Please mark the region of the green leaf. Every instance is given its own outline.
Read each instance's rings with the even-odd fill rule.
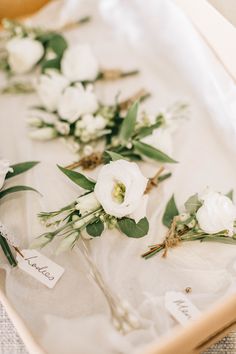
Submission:
[[[124,156],[121,155],[121,154],[111,151],[106,150],[105,153],[108,154],[112,161],[120,160],[121,159],[125,159]]]
[[[93,237],[97,237],[101,235],[104,230],[104,225],[100,219],[99,219],[94,222],[86,226],[86,229],[87,233]]]
[[[29,170],[39,163],[40,162],[34,161],[29,161],[27,162],[19,163],[11,166],[9,166],[13,168],[13,172],[8,172],[6,176],[6,179],[10,178],[25,172],[28,170]]]
[[[48,42],[46,46],[54,51],[57,55],[57,56],[62,57],[62,56],[64,52],[68,46],[68,45],[64,37],[59,34],[55,34]]]
[[[58,168],[71,180],[82,188],[90,191],[94,190],[95,184],[97,184],[93,181],[89,179],[82,174],[75,171],[69,170],[58,165]]]
[[[149,135],[151,135],[154,130],[160,127],[163,123],[163,118],[162,116],[158,116],[157,119],[156,123],[150,126],[140,128],[140,130],[138,132],[136,137],[138,140],[143,138]]]
[[[231,199],[232,202],[233,200],[233,193],[234,193],[233,189],[229,191],[226,195],[229,199]]]
[[[158,177],[158,182],[162,182],[167,179],[171,177],[172,175],[172,173],[167,173],[165,174],[164,174]]]
[[[122,143],[126,143],[130,139],[134,132],[136,121],[138,110],[139,104],[140,103],[136,102],[130,107],[126,116],[123,120],[122,122],[120,131],[119,136],[122,142]]]
[[[177,163],[177,161],[176,161],[161,151],[145,143],[138,141],[134,140],[133,143],[134,146],[136,151],[137,152],[150,158],[157,161],[165,163]]]
[[[167,204],[162,220],[163,224],[169,228],[170,227],[174,217],[178,215],[179,213],[175,202],[174,195],[172,195],[172,196],[168,203]]]
[[[0,245],[3,251],[11,266],[15,267],[16,265],[17,267],[17,263],[14,256],[8,243],[6,239],[0,234]]]
[[[60,70],[61,59],[60,57],[56,57],[56,58],[48,60],[43,60],[41,63],[41,67],[43,72],[47,69],[51,69],[51,68]]]
[[[148,233],[149,227],[149,223],[146,217],[144,217],[137,223],[136,224],[135,220],[128,218],[123,218],[119,220],[118,221],[118,225],[120,229],[123,233],[129,237],[135,238],[139,238],[144,236]]]
[[[199,194],[195,194],[189,198],[185,203],[185,208],[188,213],[192,214],[196,212],[202,204],[200,200],[199,202],[198,195]]]
[[[18,186],[11,187],[7,189],[0,191],[0,199],[4,197],[9,194],[17,192],[26,191],[33,191],[39,193],[37,190],[31,187],[25,186],[20,186],[22,185]]]

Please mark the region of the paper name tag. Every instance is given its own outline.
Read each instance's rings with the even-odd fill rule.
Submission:
[[[64,272],[63,268],[52,261],[45,256],[39,253],[37,250],[26,249],[21,251],[24,257],[24,258],[18,254],[17,255],[18,267],[48,287],[53,288]]]
[[[190,320],[194,320],[195,319],[200,315],[200,311],[197,308],[183,293],[171,291],[172,292],[167,292],[165,295],[165,306],[169,313],[174,317],[176,321],[183,325],[186,325]]]
[[[0,233],[8,242],[11,246],[15,247],[19,247],[19,244],[15,236],[15,235],[12,234],[12,232],[10,232],[8,228],[0,221]]]

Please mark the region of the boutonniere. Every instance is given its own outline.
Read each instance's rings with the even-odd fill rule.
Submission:
[[[8,160],[2,159],[0,162],[0,201],[6,196],[13,193],[23,191],[33,191],[37,192],[34,188],[27,186],[23,185],[19,185],[11,186],[5,189],[5,185],[8,181],[10,179],[33,168],[38,162],[32,161],[20,163],[11,166]],[[15,250],[15,251],[20,252],[15,246],[9,244],[7,237],[6,229],[4,225],[0,221],[0,245],[11,266],[16,266],[17,263],[11,249],[11,245]]]
[[[11,76],[25,74],[31,72],[34,68],[39,68],[39,72],[43,73],[48,69],[57,69],[69,82],[93,82],[99,80],[113,80],[128,76],[137,74],[138,70],[134,70],[126,72],[118,69],[103,70],[100,66],[97,59],[88,44],[82,44],[70,45],[62,33],[31,27],[15,21],[4,19],[3,26],[5,30],[5,37],[3,50],[1,51],[0,64],[0,68]],[[2,90],[3,93],[26,93],[34,91],[34,86],[29,82],[11,81],[9,85]],[[89,16],[80,20],[77,24],[85,23],[89,20]]]
[[[80,167],[87,169],[92,169],[101,164],[107,163],[113,160],[122,159],[126,159],[130,161],[138,161],[143,160],[148,162],[155,161],[162,163],[174,163],[178,162],[171,157],[172,153],[172,133],[178,123],[178,119],[186,116],[187,105],[179,103],[174,105],[169,109],[154,115],[149,115],[145,112],[139,112],[139,102],[137,101],[128,109],[127,113],[123,119],[122,112],[118,106],[114,116],[108,123],[106,127],[107,132],[103,151],[98,151],[93,143],[92,139],[89,139],[84,149],[89,153],[83,155],[83,150],[81,151],[82,155],[80,160],[67,166],[68,169],[74,169]],[[77,136],[77,140],[81,145],[81,135],[87,132],[90,128],[94,129],[95,121],[91,118],[90,122],[83,124],[83,117],[76,123],[78,127],[84,127],[78,130]]]
[[[204,193],[191,196],[185,203],[183,212],[179,212],[175,202],[174,196],[172,196],[168,203],[162,220],[164,225],[169,228],[165,238],[162,243],[150,246],[148,251],[142,255],[146,259],[151,257],[160,251],[164,251],[163,256],[165,257],[169,248],[172,248],[179,245],[183,242],[193,241],[208,242],[217,242],[236,245],[236,207],[232,199],[232,191],[226,195],[207,189]]]
[[[148,232],[149,226],[146,216],[146,208],[148,196],[145,192],[148,184],[148,180],[141,172],[137,164],[122,160],[118,160],[102,167],[99,173],[96,181],[92,180],[77,172],[68,170],[62,167],[58,168],[71,180],[86,191],[70,204],[57,211],[47,212],[43,212],[39,214],[39,218],[49,226],[56,226],[55,230],[49,232],[36,239],[34,245],[43,246],[50,242],[57,236],[62,236],[62,240],[58,252],[72,248],[77,240],[82,236],[100,237],[105,228],[111,229],[117,228],[127,236],[137,238],[145,236]]]
[[[105,105],[99,102],[98,98],[94,91],[93,84],[84,84],[79,83],[71,85],[66,78],[56,71],[51,71],[46,74],[42,75],[37,90],[43,106],[34,107],[31,111],[27,121],[30,128],[29,137],[35,140],[49,140],[57,138],[63,139],[71,150],[78,155],[84,156],[91,155],[95,147],[99,143],[109,142],[113,136],[117,134],[117,129],[123,120],[122,115],[133,102],[136,99],[144,100],[150,95],[147,91],[141,90],[127,100],[119,103],[117,102],[113,105]]]
[[[40,248],[45,246],[56,238],[62,239],[56,252],[59,253],[71,249],[78,245],[89,266],[90,274],[103,293],[109,305],[112,321],[116,329],[124,333],[126,333],[133,329],[140,327],[140,322],[137,315],[127,302],[120,299],[117,294],[114,294],[104,280],[102,275],[91,255],[89,245],[84,238],[89,239],[101,236],[105,228],[108,229],[117,229],[128,237],[137,238],[143,237],[148,233],[149,225],[146,215],[146,209],[148,198],[147,192],[153,183],[153,179],[149,180],[142,174],[139,168],[135,163],[122,160],[118,160],[102,167],[99,173],[96,181],[89,179],[80,173],[59,167],[63,173],[79,186],[88,191],[81,195],[70,204],[58,210],[51,212],[43,212],[39,214],[39,218],[49,227],[54,227],[54,230],[47,232],[40,236],[33,242],[32,247],[36,248]],[[155,176],[158,182],[158,175]]]

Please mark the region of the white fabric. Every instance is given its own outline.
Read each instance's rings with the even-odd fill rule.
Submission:
[[[173,157],[181,163],[172,167],[173,176],[151,195],[149,210],[151,229],[148,237],[136,240],[129,239],[116,232],[109,232],[91,242],[92,253],[100,269],[113,291],[130,302],[142,318],[143,328],[122,336],[114,330],[109,321],[107,305],[98,288],[88,279],[86,266],[81,256],[74,251],[60,256],[53,255],[54,243],[42,251],[66,269],[65,274],[53,290],[48,289],[17,269],[11,270],[6,266],[7,272],[5,286],[8,297],[44,349],[50,354],[92,354],[135,353],[152,340],[170,331],[175,324],[164,308],[164,295],[167,290],[183,291],[190,286],[193,292],[188,296],[200,310],[206,309],[216,300],[235,290],[236,273],[233,266],[236,259],[236,247],[222,244],[187,243],[170,251],[167,260],[158,255],[147,261],[140,258],[140,254],[151,244],[159,241],[166,231],[161,225],[161,209],[175,190],[177,204],[181,206],[188,196],[203,189],[208,185],[217,190],[224,192],[236,187],[235,155],[236,117],[236,88],[196,33],[189,22],[173,3],[166,0],[150,0],[144,4],[143,0],[104,0],[93,5],[93,22],[67,34],[70,41],[90,41],[103,67],[139,68],[142,72],[139,76],[112,83],[98,83],[97,87],[101,100],[111,103],[118,90],[122,91],[122,97],[128,96],[141,86],[152,91],[152,98],[143,105],[152,113],[178,99],[184,99],[191,104],[191,119],[180,123],[181,127],[175,135]],[[78,189],[59,172],[55,164],[67,165],[74,158],[59,141],[43,143],[28,140],[25,120],[28,106],[38,102],[35,96],[19,97],[1,96],[0,100],[1,108],[1,155],[15,162],[36,159],[43,162],[24,177],[17,177],[16,181],[21,183],[25,181],[39,190],[43,194],[43,198],[30,193],[5,200],[1,207],[1,218],[21,239],[21,247],[26,247],[33,238],[45,230],[38,222],[36,213],[43,210],[52,210],[64,205],[77,197]]]

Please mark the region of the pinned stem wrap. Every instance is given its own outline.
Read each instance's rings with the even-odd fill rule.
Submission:
[[[163,256],[161,257],[166,257],[168,252],[168,249],[171,248],[176,247],[181,241],[181,234],[177,233],[176,230],[176,225],[177,217],[174,217],[171,225],[166,235],[165,239],[162,243],[149,246],[149,251],[148,251],[143,254],[142,255],[143,258],[147,259],[151,257],[157,253],[163,250],[164,250]]]

